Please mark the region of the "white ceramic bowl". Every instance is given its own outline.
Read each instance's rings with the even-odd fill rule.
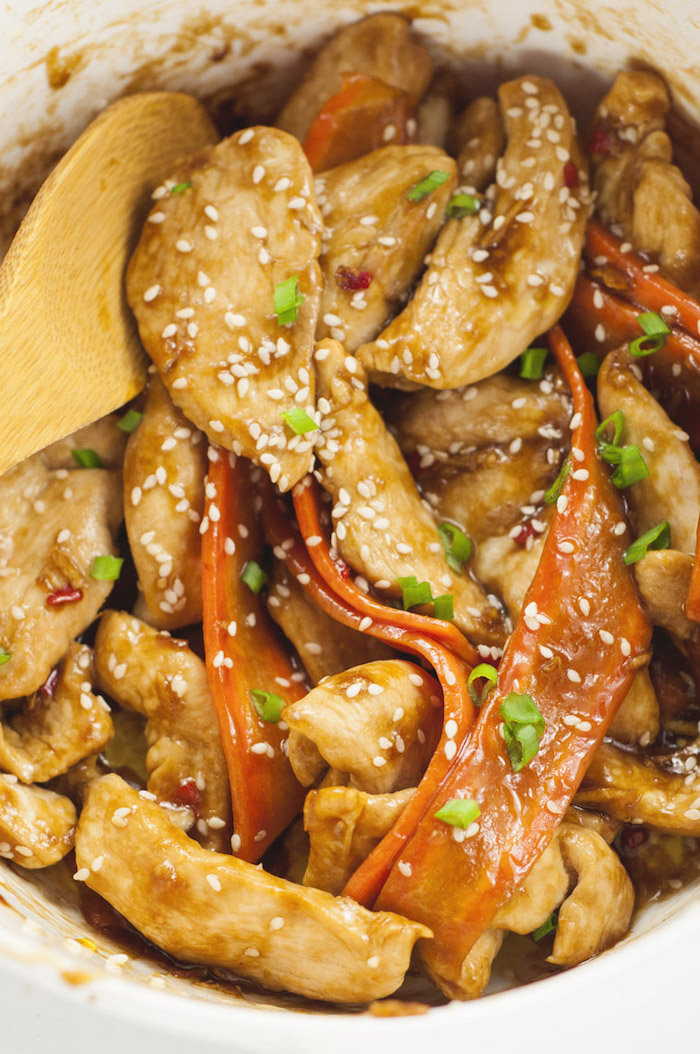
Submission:
[[[693,61],[700,48],[699,0],[608,0],[427,0],[423,3],[304,0],[58,0],[41,4],[17,0],[0,8],[0,253],[8,242],[18,217],[54,161],[98,111],[124,92],[153,88],[188,90],[215,105],[233,94],[238,114],[265,118],[274,112],[295,78],[300,54],[334,27],[375,9],[408,10],[437,58],[455,68],[467,90],[492,86],[512,73],[531,72],[553,76],[564,89],[578,117],[587,120],[608,78],[624,66],[651,66],[665,74],[675,97],[676,154],[693,182],[700,165],[700,142],[686,122],[700,118],[700,67]],[[643,1052],[690,1039],[696,1030],[690,1021],[696,996],[695,947],[700,936],[700,881],[637,915],[632,932],[617,948],[570,972],[513,990],[493,992],[475,1003],[446,1005],[422,1017],[377,1020],[367,1016],[298,1012],[276,1008],[274,999],[234,998],[213,988],[163,974],[151,963],[135,960],[118,969],[106,957],[119,949],[100,939],[97,953],[77,943],[86,929],[65,891],[45,883],[42,873],[16,874],[0,864],[0,1014],[4,1048],[34,1054],[52,1044],[76,1054],[97,1049],[102,1054],[146,1051],[173,1054],[280,1051],[302,1054],[331,1047],[334,1052],[423,1051],[429,1044],[488,1047],[489,1054],[516,1050],[574,1054],[633,1048]]]

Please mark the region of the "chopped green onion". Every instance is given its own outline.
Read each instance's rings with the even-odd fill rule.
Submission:
[[[472,544],[469,538],[457,527],[449,522],[443,521],[438,526],[438,530],[445,552],[446,560],[451,569],[457,572],[461,571],[463,563],[469,559],[472,551]]]
[[[630,344],[630,352],[633,357],[641,357],[652,354],[659,350],[664,346],[666,338],[671,331],[664,319],[658,314],[654,312],[646,312],[636,317],[645,335],[638,338]]]
[[[84,468],[100,468],[104,465],[98,453],[91,449],[73,449],[71,452],[74,460],[79,467]]]
[[[119,429],[128,434],[132,433],[138,426],[143,416],[142,413],[132,408],[130,408],[120,420],[117,425]]]
[[[670,524],[664,521],[651,528],[636,539],[623,553],[624,564],[631,565],[642,559],[650,549],[655,550],[662,550],[670,548],[671,537]]]
[[[460,219],[466,216],[475,214],[480,210],[481,204],[481,199],[473,195],[464,193],[458,193],[453,196],[446,207],[446,213],[447,217]]]
[[[470,697],[477,707],[481,707],[490,691],[497,685],[498,679],[498,674],[496,668],[487,663],[482,663],[475,666],[469,677],[467,685]],[[474,684],[475,681],[483,678],[487,682],[479,693]]]
[[[435,618],[451,621],[454,617],[454,613],[453,594],[445,594],[434,598],[434,607],[433,614]]]
[[[450,800],[434,814],[436,818],[451,826],[466,830],[481,814],[480,808],[475,800],[467,798],[457,798]]]
[[[3,647],[0,647],[0,665],[4,665],[5,663],[9,662],[12,656],[10,651]]]
[[[412,607],[431,603],[433,599],[431,588],[429,582],[424,582],[418,583],[414,575],[409,577],[399,577],[397,580],[403,594],[403,604],[405,611]]]
[[[518,772],[528,764],[538,753],[540,740],[545,728],[545,721],[530,695],[526,694],[509,693],[499,709],[504,719],[503,734],[513,771]]]
[[[93,579],[104,581],[116,581],[120,576],[122,566],[124,562],[122,558],[111,556],[113,555],[102,555],[95,557],[90,574]]]
[[[297,321],[298,310],[305,298],[298,288],[298,276],[294,275],[274,287],[274,308],[279,325],[287,325]]]
[[[546,936],[557,929],[558,923],[558,916],[556,912],[552,912],[542,925],[537,928],[532,934],[534,941],[539,942]]]
[[[282,412],[281,416],[286,423],[296,435],[302,435],[318,429],[316,422],[301,408],[296,407],[291,410]]]
[[[643,336],[634,340],[629,346],[630,354],[634,357],[644,357],[655,353],[661,349],[665,343],[665,337],[655,337]]]
[[[637,445],[630,445],[622,448],[619,462],[611,477],[611,481],[619,489],[623,489],[650,476],[648,467]]]
[[[609,417],[599,424],[594,433],[594,436],[601,445],[604,444],[618,446],[625,427],[625,417],[623,411],[617,409]],[[614,427],[614,437],[611,442],[605,438],[605,429],[612,423]]]
[[[547,505],[551,505],[556,502],[562,491],[567,477],[570,471],[570,462],[568,456],[563,463],[555,480],[545,494],[544,499]]]
[[[435,190],[446,182],[449,177],[448,173],[438,170],[434,170],[425,178],[409,190],[406,196],[409,201],[421,201]]]
[[[601,364],[598,356],[591,352],[587,352],[576,358],[577,364],[581,373],[584,378],[592,378],[597,376]]]
[[[170,188],[170,194],[179,194],[184,192],[192,187],[192,181],[187,181],[185,182],[177,183]]]
[[[249,691],[249,696],[258,715],[263,721],[274,723],[279,722],[282,712],[287,703],[278,695],[261,689],[254,689]]]
[[[535,380],[541,379],[545,361],[549,352],[546,348],[538,347],[532,347],[526,349],[519,358],[521,358],[520,377],[524,379]]]
[[[246,562],[240,574],[241,579],[253,593],[258,594],[268,580],[268,575],[254,559]]]

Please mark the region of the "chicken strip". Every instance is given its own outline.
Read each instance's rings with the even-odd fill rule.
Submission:
[[[647,746],[657,738],[660,727],[660,711],[657,696],[647,668],[642,668],[635,674],[629,690],[608,729],[608,733],[611,737],[624,744]]]
[[[438,682],[414,664],[400,659],[366,664],[326,679],[303,698],[285,708],[281,717],[290,726],[289,749],[290,761],[299,781],[308,786],[307,764],[297,764],[298,748],[302,747],[304,763],[311,752],[305,740],[311,741],[321,757],[333,770],[350,775],[351,784],[369,793],[380,794],[415,786],[423,774],[439,740],[442,729],[442,700]]]
[[[635,374],[635,366],[628,350],[623,348],[609,354],[603,362],[598,377],[598,399],[602,418],[607,418],[616,410],[622,410],[625,418],[624,444],[637,444],[648,466],[649,477],[636,483],[625,491],[636,533],[640,535],[663,521],[668,521],[671,529],[671,547],[683,553],[695,553],[698,520],[700,513],[700,466],[689,446],[687,434],[676,426]]]
[[[115,774],[91,784],[76,834],[76,862],[88,885],[103,897],[151,941],[179,959],[228,968],[273,990],[288,990],[312,998],[358,1003],[392,993],[402,982],[416,939],[431,936],[427,928],[387,912],[369,912],[352,901],[290,883],[232,857],[206,852],[171,825],[159,806],[144,800]]]
[[[445,390],[477,381],[500,370],[519,355],[536,335],[549,328],[564,312],[576,281],[590,199],[584,157],[578,146],[571,117],[557,88],[548,79],[529,77],[508,82],[499,88],[499,101],[508,140],[507,150],[499,163],[492,207],[483,207],[479,213],[448,221],[438,238],[429,267],[408,306],[374,342],[361,346],[357,356],[374,380],[397,388],[418,384]]]
[[[325,279],[317,337],[331,336],[341,341],[348,352],[354,352],[361,344],[374,338],[397,310],[402,307],[444,220],[445,208],[455,187],[455,163],[443,150],[427,146],[387,146],[316,177],[316,193],[326,225],[320,262]],[[411,200],[407,195],[434,171],[447,176],[444,182],[419,200]]]
[[[599,105],[591,130],[591,148],[594,190],[597,194],[596,210],[605,224],[619,226],[624,237],[655,260],[664,276],[697,299],[700,295],[700,213],[693,204],[691,189],[678,168],[672,164],[672,143],[665,129],[665,118],[670,106],[668,91],[662,79],[651,71],[620,72]]]
[[[351,875],[366,858],[393,825],[414,793],[413,788],[382,794],[369,794],[351,787],[333,786],[309,792],[304,804],[304,827],[310,838],[310,852],[303,884],[324,890],[339,895]]]
[[[49,469],[76,469],[76,462],[74,451],[94,451],[104,468],[121,469],[128,436],[119,426],[120,417],[116,414],[111,414],[102,418],[43,449],[35,456],[41,459]]]
[[[457,158],[457,170],[459,182],[477,191],[483,191],[492,183],[496,175],[496,165],[505,148],[505,135],[501,113],[497,101],[490,97],[482,96],[474,99],[454,121],[448,139],[448,148]]]
[[[316,351],[319,394],[325,412],[317,445],[321,481],[334,498],[335,533],[340,553],[349,565],[362,574],[379,592],[391,596],[401,596],[398,578],[414,576],[429,583],[434,597],[446,593],[453,594],[455,623],[472,640],[492,647],[502,644],[504,637],[500,613],[475,580],[466,575],[448,571],[440,537],[430,514],[422,503],[412,477],[396,443],[367,396],[365,373],[352,356],[346,356],[337,341],[322,341]]]
[[[673,549],[656,551],[650,549],[634,567],[635,578],[641,596],[647,607],[650,619],[656,625],[664,628],[681,641],[689,639],[697,630],[697,624],[688,619],[685,613],[685,604],[688,593],[693,563],[693,557]]]
[[[231,809],[228,773],[219,735],[218,723],[209,691],[204,662],[190,650],[185,641],[175,639],[122,612],[105,612],[101,618],[95,644],[97,678],[101,687],[123,707],[146,716],[148,788],[158,799],[181,806],[190,805],[197,816],[196,836],[205,847],[221,851],[230,837]]]
[[[315,118],[326,101],[340,90],[343,73],[359,73],[381,79],[392,86],[407,92],[416,104],[427,88],[432,76],[433,65],[427,50],[418,41],[407,20],[399,15],[386,12],[373,15],[345,27],[335,34],[317,54],[299,87],[293,92],[276,121],[278,127],[303,140]]]
[[[21,698],[40,689],[73,640],[91,623],[113,587],[114,581],[93,577],[95,558],[116,554],[114,539],[122,517],[121,472],[98,468],[50,468],[42,454],[34,455],[0,478],[0,690],[0,700]]]
[[[317,684],[326,677],[365,663],[393,658],[395,654],[388,646],[365,633],[361,633],[329,617],[312,599],[280,560],[276,560],[271,577],[267,597],[267,605],[271,616],[294,646],[312,682]]]
[[[40,787],[18,783],[17,776],[0,773],[0,858],[9,859],[27,869],[36,869],[50,866],[65,857],[73,846],[74,831],[77,818],[75,807],[68,798]]]
[[[312,416],[315,405],[311,355],[321,296],[321,275],[318,261],[322,223],[314,197],[310,167],[297,141],[284,132],[257,126],[245,130],[181,163],[172,180],[156,191],[157,198],[128,269],[127,292],[146,349],[156,365],[174,402],[211,442],[248,457],[264,467],[284,491],[307,472],[312,462],[312,441],[292,429],[281,415],[300,408]]]
[[[102,698],[93,693],[94,672],[92,650],[85,645],[73,643],[49,681],[12,716],[0,721],[0,769],[15,775],[25,783],[44,783],[63,773],[82,760],[104,749],[111,740],[114,729],[108,706]]]
[[[129,439],[124,464],[124,494],[125,516],[130,548],[138,574],[140,595],[136,610],[148,622],[161,629],[176,629],[202,620],[201,547],[199,527],[204,505],[204,479],[207,470],[206,445],[202,436],[173,404],[161,380],[155,375],[150,381],[143,418]]]

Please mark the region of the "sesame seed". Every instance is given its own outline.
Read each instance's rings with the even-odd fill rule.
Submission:
[[[210,886],[214,891],[219,892],[222,890],[222,886],[221,882],[217,876],[213,874],[206,874],[206,880]]]
[[[255,958],[259,957],[259,951],[254,948],[250,947],[245,950],[245,955],[252,958]]]
[[[599,636],[602,642],[609,645],[614,642],[614,637],[608,630],[600,629],[599,632]]]
[[[623,655],[626,657],[630,656],[631,652],[631,647],[630,643],[626,638],[622,637],[620,640],[620,647]]]
[[[378,755],[373,758],[373,765],[378,768],[383,767],[386,763],[386,759]]]
[[[74,873],[73,878],[76,881],[83,882],[87,880],[90,876],[90,872],[88,868],[83,867],[79,869]]]
[[[144,292],[143,296],[143,300],[148,303],[154,300],[158,296],[161,291],[161,286],[157,284],[151,286]]]
[[[251,233],[255,238],[262,239],[266,238],[268,233],[267,229],[264,227],[259,225],[251,228]]]
[[[192,251],[193,247],[189,241],[185,239],[178,239],[175,244],[177,251],[184,253],[188,253]]]
[[[567,671],[567,677],[571,682],[576,683],[581,683],[581,675],[575,670],[570,667]]]
[[[162,334],[162,339],[168,339],[173,336],[177,333],[177,324],[171,323],[164,327]]]
[[[274,916],[270,921],[269,926],[270,930],[275,931],[282,929],[284,925],[284,921],[283,917],[279,916]]]

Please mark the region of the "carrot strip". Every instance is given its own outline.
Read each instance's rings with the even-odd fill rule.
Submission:
[[[573,393],[573,466],[565,482],[537,572],[526,597],[523,612],[505,650],[498,681],[435,794],[426,797],[430,807],[393,866],[376,902],[377,907],[393,910],[430,925],[436,937],[421,949],[434,977],[458,978],[463,959],[498,910],[513,894],[551,838],[649,646],[651,630],[622,557],[624,544],[613,528],[622,516],[621,501],[596,453],[594,404],[561,329],[553,329],[550,342]],[[503,743],[501,706],[511,692],[531,695],[546,723],[536,757],[515,773]],[[466,833],[436,819],[433,813],[450,799],[467,797],[477,800],[482,816]],[[355,888],[352,877],[345,890]]]
[[[696,550],[689,589],[685,605],[685,612],[688,618],[695,622],[700,623],[700,520],[698,525]]]
[[[207,498],[203,522],[202,550],[203,624],[208,681],[219,723],[220,732],[230,778],[235,830],[232,842],[236,856],[254,863],[302,809],[305,791],[296,780],[282,747],[285,736],[276,724],[259,718],[248,693],[258,688],[282,696],[287,704],[301,698],[307,691],[274,628],[260,598],[240,579],[244,566],[256,556],[256,524],[252,508],[248,467],[243,460],[220,449],[215,460],[210,461],[207,491],[216,495]]]

